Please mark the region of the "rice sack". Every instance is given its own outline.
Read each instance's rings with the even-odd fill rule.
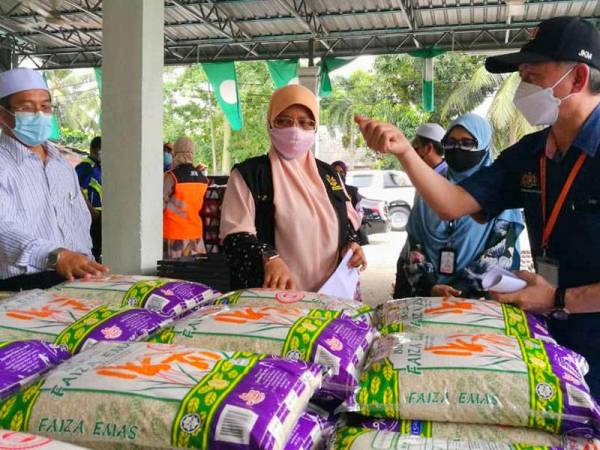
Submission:
[[[333,418],[326,418],[312,411],[306,411],[301,415],[288,440],[285,446],[285,450],[312,450],[323,449],[333,430],[334,426],[334,422]]]
[[[0,427],[45,435],[93,447],[111,448],[145,446],[156,448],[242,449],[284,449],[285,442],[321,381],[321,366],[245,352],[219,352],[172,345],[145,343],[108,343],[102,342],[74,357],[48,374],[45,380],[39,381],[0,404]]]
[[[582,356],[563,347],[538,340],[497,335],[479,335],[459,334],[444,336],[393,334],[376,339],[369,355],[365,369],[360,378],[360,387],[352,398],[345,405],[345,410],[358,411],[367,416],[447,422],[490,424],[534,428],[553,433],[574,432],[584,436],[597,434],[600,415],[599,407],[591,397],[584,376],[587,371],[587,364]]]
[[[142,339],[156,332],[174,320],[170,317],[145,309],[100,304],[100,300],[75,299],[39,290],[23,292],[0,305],[0,337],[8,339],[38,339],[62,345],[74,354],[86,346],[102,340],[126,341]]]
[[[460,333],[469,333],[502,334],[512,336],[535,338],[554,342],[549,333],[542,318],[530,313],[525,312],[513,305],[503,304],[493,301],[457,298],[424,297],[389,300],[377,308],[377,314],[381,332],[385,334],[393,332],[408,332],[432,335],[440,335]]]
[[[396,450],[517,450],[561,450],[560,448],[543,446],[517,445],[502,443],[479,441],[471,441],[463,440],[459,441],[440,439],[428,439],[415,436],[406,436],[390,431],[379,431],[362,428],[345,427],[336,431],[329,450],[363,450],[367,449]]]
[[[209,304],[218,296],[220,292],[200,283],[157,277],[110,274],[99,278],[70,281],[61,284],[48,291],[75,298],[101,300],[107,304],[144,308],[174,317],[179,317],[203,305]]]
[[[42,341],[30,340],[23,341],[0,341],[0,400],[5,398],[22,387],[34,381],[51,368],[71,357],[70,353],[63,347],[50,344]]]
[[[201,310],[167,328],[154,339],[155,342],[172,343],[205,348],[217,348],[224,351],[248,351],[278,355],[295,360],[299,359],[320,364],[330,369],[332,375],[323,382],[327,391],[347,393],[357,384],[359,372],[375,332],[366,322],[352,320],[343,316],[341,312],[315,309],[303,309],[291,306],[266,307],[262,306],[238,306],[216,305]]]
[[[583,437],[553,434],[533,429],[492,425],[481,425],[473,424],[433,422],[429,421],[372,418],[356,415],[347,415],[345,421],[348,426],[401,433],[402,435],[417,436],[425,438],[430,438],[456,440],[499,442],[512,444],[525,443],[530,445],[558,447],[570,450],[591,450],[600,448],[600,441]]]
[[[374,310],[369,305],[353,300],[335,297],[323,294],[303,291],[282,290],[261,288],[254,288],[234,291],[223,295],[217,298],[214,304],[226,304],[240,306],[293,306],[298,308],[343,311],[349,316],[355,319],[366,320],[373,324],[374,314]]]
[[[81,447],[54,440],[46,437],[17,432],[6,430],[0,430],[0,449],[5,450],[27,450],[31,449],[48,450],[86,450],[82,447]]]

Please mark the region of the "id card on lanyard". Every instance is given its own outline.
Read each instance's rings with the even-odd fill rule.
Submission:
[[[440,250],[438,270],[440,274],[447,275],[452,275],[455,273],[456,259],[456,253],[451,243],[451,238],[452,232],[454,228],[454,221],[449,221],[449,233],[448,240],[445,246]]]
[[[550,237],[553,231],[563,206],[570,190],[585,161],[586,157],[586,153],[581,153],[570,172],[563,186],[549,217],[547,218],[546,212],[547,191],[546,187],[547,169],[547,160],[545,154],[542,154],[540,158],[540,170],[541,196],[543,228],[542,245],[542,256],[535,259],[536,267],[537,272],[551,284],[556,287],[559,285],[559,262],[552,258],[547,257],[547,253]]]

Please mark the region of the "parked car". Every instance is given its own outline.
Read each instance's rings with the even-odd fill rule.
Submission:
[[[414,200],[415,190],[406,173],[396,170],[359,170],[347,172],[346,183],[357,187],[362,196],[372,200],[386,201],[389,209],[389,215],[392,229],[396,231],[404,231],[406,227]]]
[[[378,233],[385,233],[391,231],[391,224],[387,202],[379,200],[375,200],[364,198],[362,198],[359,204],[359,207],[363,214],[361,229],[365,236]],[[368,238],[366,238],[367,242],[368,244]]]

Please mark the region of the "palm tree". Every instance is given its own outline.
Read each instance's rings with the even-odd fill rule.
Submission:
[[[473,110],[492,95],[491,105],[487,115],[493,129],[494,146],[497,152],[513,144],[524,135],[534,130],[516,108],[512,101],[520,80],[518,73],[508,75],[494,74],[488,72],[482,65],[467,82],[461,84],[448,98],[442,109],[441,115],[443,119],[447,120],[460,114]]]
[[[328,131],[333,138],[339,129],[342,133],[342,142],[343,146],[349,149],[350,158],[349,167],[354,168],[356,149],[356,141],[359,131],[354,122],[354,118],[356,111],[354,100],[349,96],[334,98],[327,102],[326,108],[328,112]]]

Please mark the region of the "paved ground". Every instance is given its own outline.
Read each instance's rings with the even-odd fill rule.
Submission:
[[[391,297],[393,283],[395,279],[396,263],[399,254],[405,242],[407,236],[405,232],[389,232],[389,233],[369,235],[370,244],[364,247],[368,263],[368,268],[361,276],[361,289],[363,301],[372,305],[378,304]]]

